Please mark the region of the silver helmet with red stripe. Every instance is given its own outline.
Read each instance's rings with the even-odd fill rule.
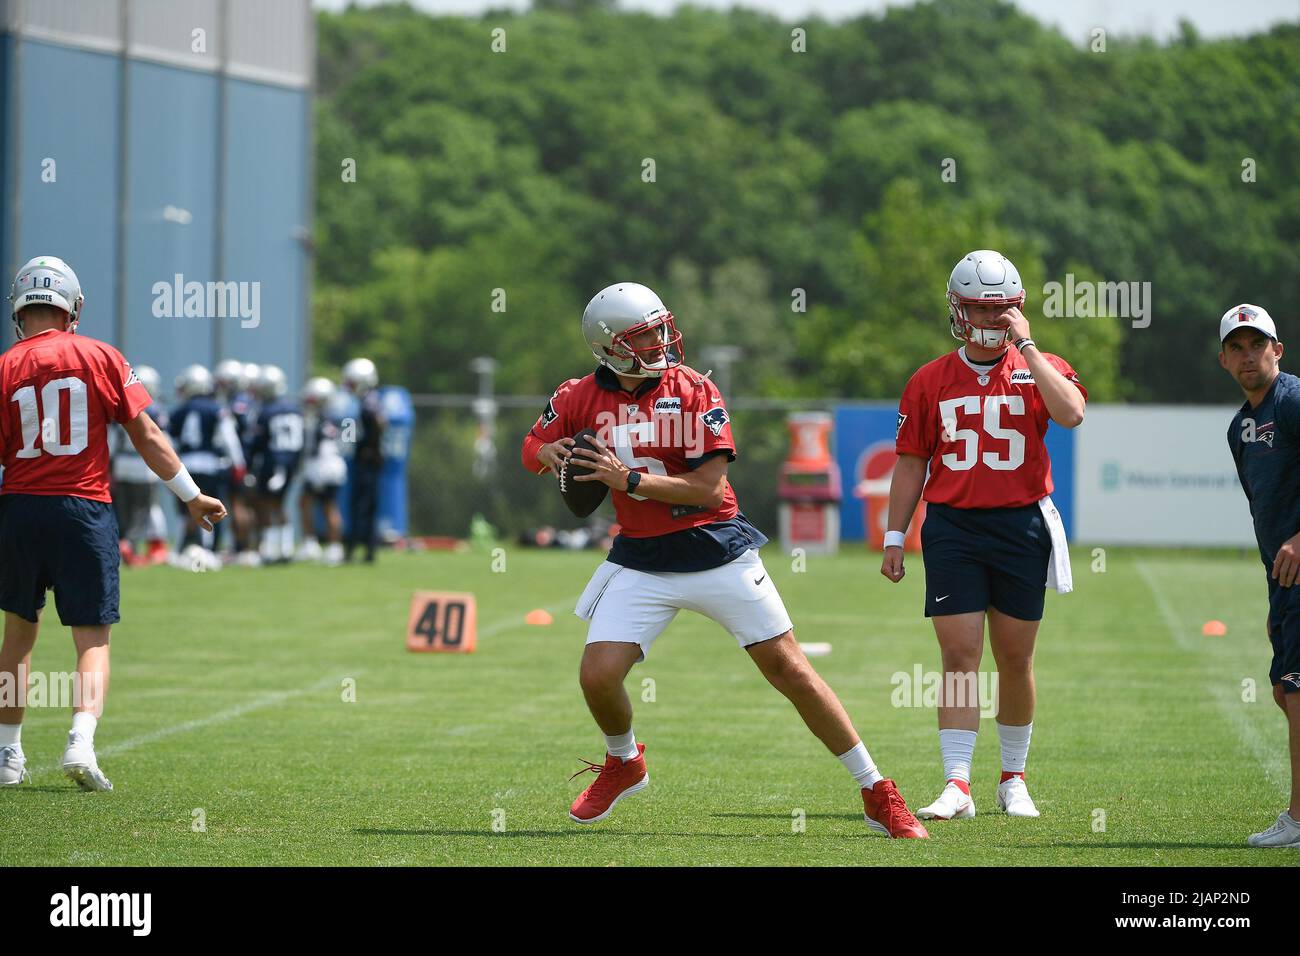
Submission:
[[[950,333],[956,338],[966,343],[992,350],[1003,349],[1010,344],[1010,332],[1007,328],[977,325],[970,317],[967,306],[974,304],[1019,307],[1024,305],[1026,294],[1018,271],[1010,260],[995,250],[976,250],[963,257],[954,268],[949,279],[947,291],[950,315]]]

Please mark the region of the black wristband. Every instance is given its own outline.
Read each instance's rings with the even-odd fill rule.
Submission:
[[[1025,347],[1031,346],[1036,348],[1036,344],[1032,338],[1024,337],[1014,343],[1018,351],[1023,351]]]
[[[641,479],[641,473],[636,471],[629,471],[627,478],[627,482],[626,493],[633,493],[639,484]]]

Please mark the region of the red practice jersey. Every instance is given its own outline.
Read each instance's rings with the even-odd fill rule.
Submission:
[[[1035,503],[1053,491],[1049,457],[1043,440],[1050,416],[1023,356],[1012,346],[997,365],[985,370],[968,363],[963,348],[923,365],[906,384],[899,408],[896,453],[920,456],[929,461],[929,477],[922,494],[926,501],[961,508],[1017,507]],[[1069,364],[1057,356],[1043,352],[1043,357],[1079,388],[1085,399],[1088,393]]]
[[[556,391],[523,443],[523,465],[536,473],[547,470],[536,458],[538,448],[564,437],[572,437],[585,428],[592,427],[630,469],[657,475],[679,475],[714,453],[725,453],[730,461],[736,458],[728,413],[716,385],[691,368],[677,365],[656,379],[649,379],[633,393],[622,389],[615,375],[603,366],[587,377],[565,381]],[[616,490],[612,492],[621,533],[630,538],[652,537],[733,518],[738,514],[737,499],[728,481],[722,506],[715,509],[669,504]]]
[[[0,414],[0,458],[4,467],[2,494],[65,495],[110,502],[109,477],[108,423],[130,421],[151,403],[151,398],[119,351],[102,342],[67,332],[49,330],[16,342],[0,358],[0,382],[5,408]]]

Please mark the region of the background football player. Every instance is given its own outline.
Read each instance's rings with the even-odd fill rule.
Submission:
[[[296,556],[298,560],[318,560],[329,566],[336,566],[343,561],[342,526],[338,500],[339,491],[346,480],[346,463],[339,444],[340,429],[332,414],[330,407],[336,392],[333,382],[323,377],[314,377],[304,384],[301,395],[306,441],[303,457],[303,483],[299,500],[303,541]],[[327,545],[322,549],[316,534],[316,509],[319,505],[326,528]]]
[[[284,501],[300,464],[304,443],[303,415],[295,399],[287,395],[288,387],[286,375],[277,365],[263,365],[255,391],[261,403],[252,447],[257,463],[257,495],[255,504],[261,535],[261,557],[264,564],[289,561],[293,555],[293,528],[287,516]]]
[[[215,397],[215,381],[211,372],[203,365],[193,364],[182,370],[175,379],[175,390],[182,403],[171,413],[169,429],[176,450],[204,493],[216,497],[224,491],[224,481],[232,463],[237,467],[243,468],[243,452],[232,417]],[[201,526],[185,511],[181,543],[175,559],[178,566],[196,570],[219,570],[222,564],[215,552],[215,532]]]
[[[355,358],[345,364],[342,370],[342,381],[345,389],[357,398],[358,410],[352,449],[349,521],[343,560],[351,562],[355,547],[364,546],[366,563],[374,563],[377,544],[377,519],[380,477],[383,469],[383,436],[387,423],[378,389],[377,368],[369,358]]]
[[[163,563],[167,560],[166,523],[162,509],[155,500],[155,490],[161,482],[131,445],[124,431],[119,427],[111,430],[109,435],[112,481],[112,496],[119,527],[120,547],[123,560],[128,566]],[[158,371],[150,366],[141,365],[134,368],[136,376],[154,400],[144,411],[165,434],[168,427],[167,411],[157,399],[161,392],[161,380]],[[137,555],[136,544],[143,540],[148,542],[148,556]]]
[[[588,764],[597,777],[571,805],[570,819],[589,824],[605,818],[621,798],[641,790],[649,783],[643,745],[636,740],[624,678],[683,607],[717,620],[744,647],[767,679],[791,701],[811,731],[839,758],[860,787],[869,826],[892,837],[927,837],[891,780],[882,777],[835,694],[813,669],[795,639],[789,615],[757,551],[768,539],[741,514],[726,471],[736,456],[728,415],[719,390],[705,377],[682,363],[683,349],[673,316],[651,289],[635,283],[617,283],[596,294],[582,315],[581,332],[598,363],[594,374],[562,383],[522,444],[523,465],[538,474],[564,467],[571,481],[599,481],[611,488],[621,531],[578,602],[576,614],[590,623],[579,678],[590,712],[603,733],[607,754],[603,765]],[[574,449],[573,435],[585,428],[597,428],[596,450]],[[570,461],[587,461],[590,473],[571,466]]]
[[[1248,845],[1259,847],[1300,847],[1300,583],[1300,449],[1300,378],[1280,370],[1283,347],[1270,314],[1262,308],[1246,303],[1232,307],[1219,321],[1220,363],[1239,384],[1246,399],[1229,426],[1228,440],[1243,490],[1249,501],[1259,552],[1268,573],[1269,610],[1265,626],[1274,652],[1269,675],[1274,699],[1287,718],[1291,769],[1290,803],[1269,829],[1248,836]]]
[[[112,790],[111,784],[98,765],[93,742],[108,690],[110,626],[119,621],[119,569],[118,530],[109,492],[108,422],[120,422],[140,456],[180,499],[192,519],[206,528],[226,515],[221,501],[203,494],[153,419],[143,412],[153,400],[118,350],[76,332],[84,301],[77,276],[63,260],[50,256],[33,258],[19,270],[11,288],[12,316],[18,340],[0,358],[0,456],[4,469],[0,514],[0,607],[5,610],[4,639],[0,652],[0,673],[12,687],[28,673],[47,588],[52,588],[61,625],[72,629],[80,694],[62,763],[63,772],[84,790]],[[27,778],[21,735],[24,707],[0,705],[0,785],[19,785]],[[59,404],[67,407],[67,432],[61,430]]]
[[[983,653],[985,620],[998,672],[997,726],[1002,750],[1002,774],[997,790],[997,805],[1012,816],[1039,816],[1023,780],[1035,708],[1033,653],[1048,581],[1060,591],[1070,590],[1069,558],[1062,523],[1049,497],[1053,487],[1044,436],[1049,419],[1069,429],[1082,423],[1087,393],[1068,363],[1037,348],[1022,310],[1026,294],[1015,266],[995,250],[976,250],[956,264],[948,284],[950,330],[965,345],[923,366],[909,379],[900,402],[896,450],[899,456],[891,483],[888,525],[881,573],[895,583],[904,577],[903,539],[923,490],[927,508],[921,536],[926,578],[925,614],[932,620],[940,647],[944,674],[938,714],[939,734],[946,784],[937,800],[917,812],[923,820],[974,817],[970,771],[980,718],[976,676]]]

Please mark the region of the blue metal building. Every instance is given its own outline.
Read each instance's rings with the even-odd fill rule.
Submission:
[[[37,253],[61,256],[78,272],[86,299],[80,331],[118,346],[132,363],[156,366],[166,384],[186,364],[230,358],[281,365],[295,390],[308,371],[311,261],[311,96],[314,56],[314,23],[309,0],[10,0],[0,3],[0,128],[5,132],[0,167],[0,256],[6,289],[16,267]]]

